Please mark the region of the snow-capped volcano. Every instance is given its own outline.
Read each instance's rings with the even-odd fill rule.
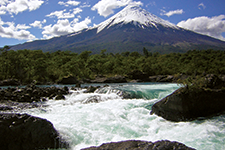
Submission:
[[[214,38],[196,33],[179,27],[152,14],[138,6],[130,5],[122,10],[118,13],[96,26],[71,34],[53,38],[48,40],[39,40],[17,45],[11,47],[15,50],[22,49],[28,49],[35,50],[39,49],[45,51],[49,51],[53,52],[59,50],[69,50],[73,52],[80,53],[85,50],[92,51],[92,53],[100,53],[102,49],[106,49],[108,53],[120,53],[128,51],[131,52],[137,51],[142,52],[143,48],[144,47],[152,52],[168,53],[175,52],[185,52],[192,49],[214,49],[225,50],[225,42]]]
[[[122,10],[121,11],[105,21],[101,23],[97,26],[97,34],[105,28],[109,28],[114,25],[119,24],[126,24],[132,22],[136,25],[137,24],[141,27],[143,28],[148,27],[156,27],[157,29],[157,24],[159,24],[165,27],[175,28],[176,29],[180,29],[177,26],[154,15],[145,10],[138,6],[134,5],[128,5]]]

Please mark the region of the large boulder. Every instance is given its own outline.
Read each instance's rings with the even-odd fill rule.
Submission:
[[[188,147],[181,143],[168,141],[168,140],[153,142],[143,141],[131,140],[130,140],[128,141],[114,142],[102,144],[101,146],[97,147],[93,147],[82,149],[83,150],[195,150],[192,148]]]
[[[170,95],[164,98],[152,106],[151,114],[155,114],[164,118],[171,121],[188,121],[196,119],[200,117],[208,117],[216,115],[224,112],[225,110],[225,91],[224,84],[220,79],[213,75],[208,75],[204,78],[201,79],[204,81],[194,83],[194,84],[187,86],[181,88],[177,90]]]
[[[55,148],[53,149],[62,148],[68,148],[68,143],[67,143],[62,139],[57,131],[56,131],[51,122],[47,121],[47,120],[25,114],[0,114],[0,141],[1,149],[8,150],[25,150],[38,149],[42,149]]]
[[[70,76],[69,77],[65,77],[61,79],[61,80],[56,83],[60,84],[77,84],[79,82],[76,77]]]

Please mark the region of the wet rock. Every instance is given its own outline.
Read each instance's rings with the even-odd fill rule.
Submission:
[[[149,76],[149,82],[169,82],[169,83],[173,82],[177,82],[179,80],[184,80],[188,78],[190,76],[181,74],[179,75],[163,75]]]
[[[47,98],[49,97],[51,99],[56,96],[59,95],[64,95],[69,94],[69,88],[65,86],[66,87],[61,88],[53,87],[43,87],[41,88],[36,86],[32,84],[33,85],[29,85],[24,88],[14,88],[0,89],[0,96],[1,100],[10,100],[20,102],[37,102],[45,100],[43,99],[44,97]]]
[[[20,82],[18,80],[14,79],[9,79],[1,81],[0,82],[0,86],[19,86],[20,84]]]
[[[94,103],[99,103],[101,101],[101,97],[96,95],[94,96],[92,96],[86,99],[82,102],[83,104]]]
[[[50,122],[44,119],[43,119],[25,114],[0,114],[0,141],[1,149],[8,150],[21,150],[42,149],[47,149],[51,148],[55,149],[60,148],[68,148],[68,143],[67,143],[63,140]]]
[[[55,99],[56,100],[65,100],[66,99],[64,95],[60,94],[56,96]]]
[[[4,105],[1,105],[0,107],[0,111],[2,111],[13,110],[13,107]]]
[[[68,76],[70,77],[65,77],[56,83],[61,84],[77,84],[78,82],[77,78],[72,76]]]
[[[100,87],[98,86],[99,87],[89,86],[86,91],[83,92],[86,93],[92,93],[97,89]]]
[[[170,95],[164,98],[158,102],[153,105],[152,108],[151,114],[155,114],[164,118],[165,119],[178,122],[179,121],[189,121],[194,120],[200,117],[210,117],[224,112],[225,110],[225,99],[224,101],[225,94],[225,90],[223,89],[210,89],[196,88],[192,88],[182,87]]]
[[[96,80],[92,80],[89,82],[94,83],[127,83],[127,81],[125,77],[123,76],[118,76],[106,78],[107,77],[101,76],[100,77],[98,76],[94,79]]]
[[[83,150],[195,150],[192,148],[188,147],[181,143],[168,141],[168,140],[153,142],[143,141],[131,140],[130,140],[128,141],[114,142],[102,144],[101,146],[97,147],[93,147],[82,149]]]
[[[90,83],[105,83],[105,82],[107,78],[105,77],[96,77],[95,79],[90,81]]]
[[[40,107],[45,107],[48,106],[43,103],[40,103],[39,101],[39,103],[33,102],[32,103],[28,102],[17,102],[9,100],[5,101],[0,101],[0,111],[3,112],[14,112],[24,109],[28,109]],[[43,99],[41,99],[42,102],[45,100]]]

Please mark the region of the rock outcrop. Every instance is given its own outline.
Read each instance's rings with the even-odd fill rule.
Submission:
[[[149,77],[148,81],[151,82],[165,82],[172,83],[170,82],[174,83],[178,81],[179,80],[184,80],[188,78],[190,76],[181,74],[179,75],[163,75],[149,76]]]
[[[127,81],[125,77],[123,76],[117,75],[119,76],[109,77],[108,78],[104,76],[97,76],[94,80],[90,80],[90,83],[126,83]]]
[[[168,140],[163,141],[159,141],[152,143],[154,142],[142,141],[131,140],[127,141],[115,142],[102,144],[101,146],[97,147],[93,147],[82,149],[83,150],[195,150],[192,148],[188,147],[181,143],[168,141]]]
[[[53,149],[60,148],[68,148],[68,143],[63,140],[50,122],[44,119],[43,119],[25,114],[0,114],[0,143],[1,149],[6,150],[21,150],[42,149],[55,148]]]
[[[149,82],[150,81],[149,76],[149,75],[139,70],[134,70],[132,71],[126,75],[130,78],[129,79],[135,80],[141,82]]]
[[[69,77],[65,77],[61,79],[61,80],[56,83],[61,84],[65,84],[63,85],[68,84],[75,84],[79,83],[79,82],[76,77],[70,76]]]
[[[0,82],[0,86],[19,86],[20,84],[20,82],[18,80],[14,79],[9,79],[1,81]]]
[[[51,99],[57,96],[58,95],[65,95],[69,93],[69,91],[68,87],[61,88],[53,87],[38,87],[32,84],[30,85],[29,85],[24,88],[14,88],[0,89],[0,100],[4,100],[8,101],[9,100],[19,102],[32,102],[45,101],[45,98],[49,98]]]
[[[216,76],[214,75],[206,75],[206,76],[203,81],[202,81],[198,83],[193,83],[192,85],[183,87],[175,91],[175,92],[159,101],[152,106],[152,109],[151,114],[155,114],[164,118],[171,121],[189,121],[194,120],[200,117],[208,117],[222,113],[225,111],[225,93],[224,82]],[[198,84],[200,85],[195,85]]]

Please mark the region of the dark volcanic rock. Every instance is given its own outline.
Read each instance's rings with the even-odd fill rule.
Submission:
[[[0,111],[2,111],[13,110],[13,107],[5,105],[2,105],[1,103],[0,107]]]
[[[194,87],[197,85],[183,87],[175,91],[175,92],[156,103],[152,106],[152,109],[151,114],[156,114],[168,120],[173,121],[187,121],[196,119],[200,117],[208,117],[222,113],[225,111],[225,89],[223,88],[224,84],[220,79],[213,75],[207,75],[204,82],[202,83],[202,87]]]
[[[59,148],[67,148],[69,144],[62,140],[59,134],[54,128],[52,124],[48,121],[47,120],[25,114],[0,114],[0,141],[1,149],[8,150],[25,150],[38,149]]]
[[[223,87],[224,85],[225,87],[224,81],[216,75],[212,74],[209,74],[205,76],[205,83],[204,83],[206,88],[210,88],[219,89]]]
[[[70,77],[65,77],[56,83],[61,84],[77,84],[78,82],[77,78],[72,76],[68,76]]]
[[[127,83],[127,81],[125,77],[123,76],[119,76],[111,77],[107,78],[103,76],[101,77],[97,76],[95,80],[92,80],[89,82],[94,83]]]
[[[184,80],[188,78],[190,76],[181,74],[179,75],[163,75],[149,76],[149,77],[148,81],[151,82],[167,82],[171,83],[172,82],[177,82],[179,80]]]
[[[32,84],[30,85],[29,85],[24,88],[14,88],[0,89],[0,100],[8,100],[20,102],[35,102],[44,101],[46,97],[52,98],[58,95],[64,95],[69,94],[69,90],[68,87],[59,88],[55,87],[38,87]]]
[[[41,102],[40,104],[40,102],[36,103],[35,101],[35,103],[31,102],[33,103],[27,102],[17,102],[9,100],[5,100],[7,101],[0,101],[0,112],[6,111],[9,112],[14,112],[21,111],[23,109],[30,109],[40,107],[47,107],[47,105],[45,105],[45,104]]]
[[[131,140],[129,141],[114,142],[110,143],[102,144],[101,146],[97,147],[93,147],[82,149],[83,150],[195,150],[192,148],[188,147],[181,143],[175,142],[171,142],[167,140],[163,141],[158,141],[154,143],[145,141],[139,141]]]
[[[148,76],[149,78],[148,74],[141,72],[143,71],[137,70],[135,70],[127,74],[130,79],[137,80],[144,82],[148,82],[149,80]]]
[[[98,90],[99,86],[98,87],[90,86],[87,88],[88,89],[83,92],[86,93],[93,93],[97,88]]]
[[[20,82],[18,80],[14,79],[9,79],[1,81],[0,82],[0,86],[16,86],[20,85]]]
[[[65,100],[66,99],[64,95],[60,94],[56,96],[55,99],[56,100]]]
[[[113,77],[110,77],[105,80],[104,83],[126,83],[127,81],[125,77],[123,76],[117,76]]]

